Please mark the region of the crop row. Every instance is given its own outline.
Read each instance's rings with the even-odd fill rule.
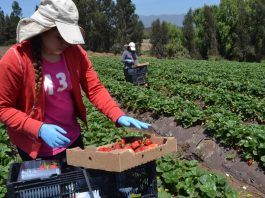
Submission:
[[[108,66],[104,65],[106,60],[102,59],[98,60],[95,58],[94,63],[95,67],[104,83],[110,91],[112,95],[116,97],[123,106],[128,107],[135,111],[142,112],[148,111],[161,116],[174,116],[178,124],[188,127],[198,124],[204,124],[206,129],[210,133],[223,144],[229,147],[236,147],[246,160],[255,159],[265,166],[265,148],[264,150],[265,141],[264,137],[265,131],[265,125],[255,124],[256,119],[261,123],[264,118],[264,101],[253,97],[242,94],[228,92],[227,90],[217,90],[214,92],[207,87],[199,85],[201,89],[197,89],[188,84],[183,84],[184,88],[178,87],[181,91],[177,92],[174,82],[170,81],[166,87],[163,83],[167,80],[153,78],[152,73],[156,70],[161,70],[168,71],[167,65],[169,65],[167,61],[164,61],[164,68],[159,68],[150,66],[148,76],[150,84],[150,89],[135,86],[124,81],[122,70],[122,66],[116,58],[108,59]],[[196,93],[202,100],[199,101],[194,98]],[[202,92],[198,94],[198,90],[204,90],[205,93]],[[176,91],[172,95],[172,90]]]

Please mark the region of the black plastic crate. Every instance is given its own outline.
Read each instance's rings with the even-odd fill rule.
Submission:
[[[59,175],[55,175],[45,179],[36,179],[25,181],[21,181],[17,182],[17,179],[21,163],[15,163],[11,165],[7,182],[8,198],[75,198],[78,193],[87,192],[91,189],[98,192],[101,198],[125,198],[133,196],[135,197],[150,198],[157,198],[156,166],[155,161],[147,163],[120,173],[103,171],[102,170],[86,169],[71,167],[70,166],[66,169]],[[88,181],[91,187],[89,189]],[[85,179],[87,175],[88,180]]]
[[[141,85],[146,83],[146,76],[147,70],[147,66],[144,66],[140,67],[124,69],[124,74],[127,82],[130,82],[137,85]]]
[[[142,74],[146,74],[147,72],[147,66],[140,66],[142,67],[128,68],[127,70],[127,74],[130,75]]]
[[[138,74],[134,75],[129,75],[126,77],[127,81],[132,83],[136,85],[142,85],[146,83],[146,78],[145,74]]]
[[[21,181],[17,182],[17,179],[21,164],[22,163],[15,163],[11,165],[7,182],[7,197],[10,198],[72,198],[76,197],[77,193],[85,193],[89,191],[89,189],[85,177],[83,169],[79,168],[71,168],[65,172],[63,172],[59,175],[54,175],[49,178],[45,179],[34,179],[25,181]],[[93,170],[85,170],[86,174],[88,175],[89,181],[92,191],[96,191],[103,198],[107,198],[109,194],[113,194],[112,190],[115,188],[112,186],[111,173],[107,172],[100,172]]]
[[[134,195],[133,197],[137,197],[137,195],[142,198],[157,198],[158,196],[157,190],[156,169],[156,165],[155,160],[151,162],[147,163],[128,170],[120,173],[115,173],[114,175],[115,179],[116,189],[115,191],[117,192],[116,197],[120,198],[124,198],[131,197]]]

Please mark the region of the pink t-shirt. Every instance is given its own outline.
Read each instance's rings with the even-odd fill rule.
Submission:
[[[71,142],[63,148],[52,148],[43,141],[43,142],[40,148],[38,156],[50,156],[55,155],[63,151],[79,137],[81,130],[79,124],[77,123],[76,116],[72,92],[72,85],[69,72],[66,63],[64,56],[62,55],[59,62],[51,63],[44,59],[42,62],[44,80],[45,100],[45,108],[44,123],[57,125],[63,128],[67,133],[65,136],[69,138]]]

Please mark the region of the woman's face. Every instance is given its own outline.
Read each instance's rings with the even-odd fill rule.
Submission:
[[[70,44],[65,41],[61,36],[57,29],[58,28],[53,28],[47,31],[42,34],[42,43],[43,49],[42,49],[44,53],[54,55],[58,55],[60,54],[65,50],[63,49],[67,48]]]

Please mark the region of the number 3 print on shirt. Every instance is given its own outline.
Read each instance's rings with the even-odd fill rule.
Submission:
[[[53,81],[50,74],[46,74],[44,80],[44,86],[45,92],[49,95],[53,95],[54,93],[54,89],[55,89]],[[62,92],[64,90],[68,87],[68,85],[66,81],[66,75],[63,73],[61,72],[56,74],[56,79],[57,77],[60,86],[58,87],[56,91],[58,92]]]

